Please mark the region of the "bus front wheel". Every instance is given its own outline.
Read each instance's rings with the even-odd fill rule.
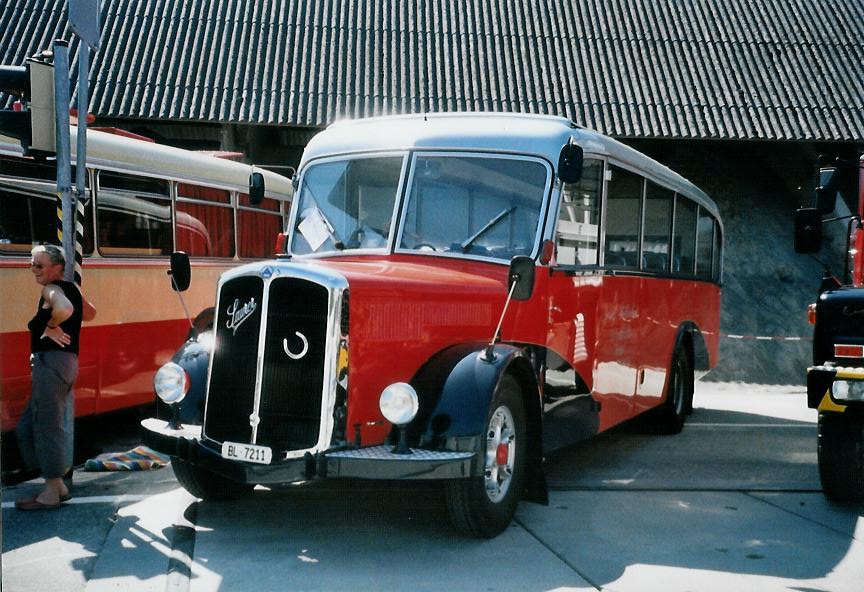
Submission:
[[[498,386],[489,410],[485,436],[484,476],[450,481],[445,484],[446,501],[451,520],[457,531],[464,535],[476,537],[491,538],[501,533],[511,522],[524,488],[527,466],[526,418],[519,383],[511,376],[505,375]]]
[[[848,411],[842,413],[828,412],[820,413],[818,417],[818,438],[817,453],[820,478],[826,498],[836,501],[864,501],[864,416]]]

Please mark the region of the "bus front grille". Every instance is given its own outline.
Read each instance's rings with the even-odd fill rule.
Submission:
[[[217,314],[216,340],[211,369],[204,427],[205,436],[218,442],[228,441],[252,443],[272,448],[275,460],[280,453],[313,448],[318,441],[321,423],[327,338],[329,292],[326,287],[303,279],[277,276],[265,286],[269,291],[266,309],[261,305],[265,284],[258,276],[242,276],[223,283]],[[260,331],[264,331],[263,361],[260,368],[258,351]],[[256,415],[256,380],[261,385]]]

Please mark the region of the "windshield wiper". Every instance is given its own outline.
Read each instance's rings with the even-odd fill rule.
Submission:
[[[495,226],[502,220],[516,210],[516,206],[511,206],[510,208],[503,210],[489,221],[475,234],[460,244],[463,253],[467,252],[468,248],[479,238]]]
[[[335,228],[328,218],[316,203],[315,208],[325,225],[335,248],[340,251],[345,250],[345,245]]]

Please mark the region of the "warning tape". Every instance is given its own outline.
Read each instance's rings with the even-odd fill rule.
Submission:
[[[719,337],[728,339],[743,340],[770,341],[791,342],[812,341],[812,337],[804,336],[803,337],[797,336],[767,336],[747,335],[729,334],[721,333]]]

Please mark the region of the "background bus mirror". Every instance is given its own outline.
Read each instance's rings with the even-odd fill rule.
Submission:
[[[821,245],[822,227],[822,216],[818,208],[800,208],[795,213],[795,225],[794,246],[796,253],[817,253],[820,249]]]
[[[516,285],[512,295],[513,299],[522,301],[530,299],[533,292],[535,273],[534,260],[527,256],[516,256],[511,260],[508,279],[508,291],[515,283]]]
[[[575,183],[581,179],[583,166],[583,150],[579,145],[575,144],[571,141],[562,148],[559,158],[558,167],[558,178],[564,183]]]
[[[181,292],[187,290],[190,284],[191,278],[191,273],[189,257],[185,252],[178,251],[171,254],[170,262],[171,270],[168,272],[171,277],[172,283],[172,288],[176,291]]]
[[[834,211],[836,204],[836,198],[838,189],[839,173],[837,167],[824,167],[819,169],[819,185],[815,190],[815,204],[816,208],[822,215],[826,215]]]
[[[249,184],[249,196],[250,204],[254,206],[260,205],[264,198],[265,192],[265,182],[263,174],[259,172],[254,172],[250,175]]]

